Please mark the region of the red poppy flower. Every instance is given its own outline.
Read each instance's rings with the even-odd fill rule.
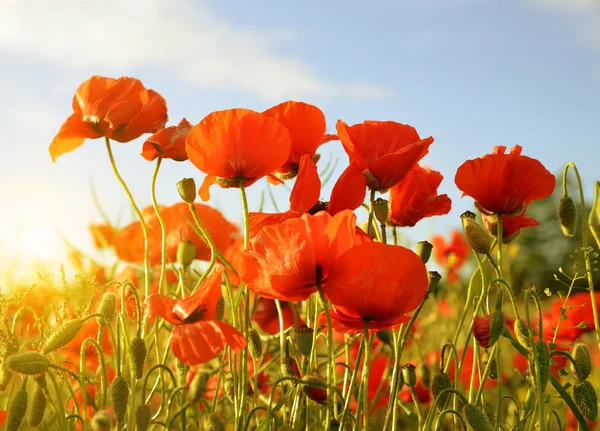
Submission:
[[[1,427],[4,423],[7,417],[7,411],[5,410],[0,410],[0,425]]]
[[[330,205],[330,211],[333,215],[343,209],[356,209],[363,203],[367,185],[371,190],[385,191],[399,183],[416,164],[428,153],[428,149],[433,141],[432,137],[421,139],[413,127],[391,121],[367,121],[350,127],[340,119],[336,125],[338,135],[350,160],[350,165],[342,174],[333,188]]]
[[[551,356],[549,371],[556,379],[560,378],[559,370],[564,368],[568,365],[568,360],[564,355],[559,354]],[[512,364],[514,368],[524,375],[528,371],[529,365],[527,357],[524,356],[518,352],[514,352],[512,359]],[[572,347],[572,343],[565,343],[558,339],[556,350],[570,351]]]
[[[417,254],[403,247],[371,242],[352,247],[338,257],[331,266],[324,290],[325,295],[331,302],[333,307],[330,313],[334,329],[339,332],[355,333],[363,331],[366,321],[370,332],[375,332],[393,327],[409,319],[407,315],[417,307],[426,295],[428,283],[426,267]]]
[[[274,335],[280,333],[280,327],[278,311],[274,300],[261,297],[257,297],[255,307],[251,318],[256,322],[262,331]],[[305,323],[297,315],[297,314],[291,305],[287,302],[281,300],[281,305],[284,324],[284,329],[288,329],[289,327],[293,326],[295,321],[298,321],[298,325]]]
[[[81,146],[87,138],[98,138],[104,136],[119,142],[128,142],[137,138],[145,133],[153,133],[163,128],[167,120],[167,109],[165,100],[156,92],[146,89],[138,79],[123,77],[118,79],[93,76],[81,84],[77,90],[73,99],[73,113],[62,125],[59,131],[50,144],[49,149],[53,162],[61,155],[72,151]]]
[[[389,210],[389,214],[388,218],[391,223],[397,226],[413,226],[423,218],[428,217],[447,214],[451,208],[451,200],[446,194],[438,196],[437,189],[442,181],[443,177],[438,171],[433,171],[415,164],[403,180],[390,189]]]
[[[325,116],[318,107],[302,102],[288,101],[277,105],[263,112],[263,115],[276,119],[288,129],[291,140],[291,150],[287,160],[276,172],[282,179],[286,179],[294,177],[298,171],[300,160],[303,155],[307,155],[312,158],[315,154],[318,147],[324,143],[337,139],[336,135],[325,134],[326,126]]]
[[[146,140],[143,145],[141,154],[146,160],[151,161],[159,157],[172,159],[176,161],[184,161],[188,159],[185,147],[185,140],[192,126],[184,117],[177,126],[172,126],[161,129]]]
[[[171,330],[170,346],[176,358],[188,365],[196,365],[205,363],[215,358],[228,344],[234,352],[246,347],[246,340],[239,331],[227,323],[219,320],[212,320],[216,310],[218,300],[221,295],[221,280],[224,268],[219,265],[212,272],[199,289],[191,296],[177,301],[170,297],[161,294],[149,296],[145,301],[145,318],[150,319],[159,316],[176,326]]]
[[[111,226],[105,223],[103,224],[89,224],[89,230],[92,236],[95,248],[99,249],[111,246],[115,236],[115,232]]]
[[[186,139],[186,150],[190,161],[199,169],[207,174],[199,190],[200,197],[205,201],[210,198],[209,187],[216,182],[223,187],[238,187],[239,180],[244,180],[244,186],[248,186],[281,167],[289,157],[291,146],[289,131],[275,119],[251,110],[243,109],[231,109],[211,113],[191,129]]]
[[[81,330],[77,333],[76,337],[59,351],[65,355],[64,363],[70,365],[79,372],[81,349],[83,342],[88,338],[93,338],[99,341],[104,355],[112,355],[113,349],[108,330],[105,328],[102,333],[102,338],[98,340],[98,336],[99,326],[96,319],[88,319],[83,324]],[[85,365],[88,370],[96,371],[99,365],[99,359],[95,348],[91,343],[87,343],[85,353]]]
[[[526,205],[535,200],[545,198],[551,195],[555,186],[555,177],[536,159],[521,155],[522,146],[516,145],[510,150],[509,154],[505,154],[506,146],[496,146],[491,154],[472,160],[468,160],[458,168],[455,178],[456,185],[463,192],[463,196],[469,195],[475,200],[478,207],[482,213],[513,215],[523,212]]]
[[[544,337],[547,341],[553,338],[555,328],[559,327],[558,338],[566,341],[573,342],[583,334],[594,330],[594,319],[590,296],[589,292],[579,292],[570,296],[566,303],[563,298],[557,298],[553,303],[549,311],[542,314],[543,320],[543,327]],[[597,307],[600,308],[600,292],[595,292]],[[561,309],[564,309],[564,317],[561,317]]]
[[[356,244],[366,241],[365,236],[358,234],[356,227],[356,216],[350,211],[344,211],[333,217],[323,211],[314,215],[304,214],[301,218],[288,219],[281,223],[264,227],[251,241],[248,248],[244,253],[242,268],[240,275],[249,288],[257,294],[266,298],[287,301],[300,301],[308,298],[312,293],[317,292],[317,283],[325,283],[331,263],[341,254]]]
[[[161,214],[165,222],[167,234],[166,241],[168,258],[176,262],[177,249],[180,243],[187,240],[192,241],[196,248],[195,259],[209,260],[211,255],[210,249],[203,239],[195,231],[189,223],[193,223],[193,217],[186,203],[181,202],[171,206],[160,208]],[[234,235],[237,231],[237,227],[225,219],[219,211],[209,206],[196,203],[195,205],[200,220],[209,233],[217,248],[223,253],[232,244]],[[114,245],[117,256],[123,261],[136,263],[143,262],[144,256],[144,240],[141,224],[137,221],[123,228],[115,237]],[[144,216],[148,231],[149,243],[149,265],[159,265],[161,261],[161,247],[162,235],[160,225],[152,207],[148,207],[144,212]]]
[[[290,196],[290,209],[283,213],[249,213],[249,222],[250,236],[252,237],[265,226],[282,222],[291,218],[298,218],[303,214],[309,211],[318,201],[321,188],[321,183],[315,164],[308,154],[304,154],[300,159],[297,177]]]
[[[502,215],[502,229],[503,243],[509,243],[515,239],[520,233],[523,228],[539,226],[540,223],[534,218],[525,216],[526,209],[518,215]],[[486,230],[495,237],[497,237],[498,227],[496,215],[487,215],[482,212],[482,217]]]
[[[424,405],[428,405],[431,401],[431,396],[430,389],[425,386],[419,378],[415,386],[415,390],[419,403]],[[413,403],[413,398],[411,392],[410,387],[404,385],[401,389],[398,394],[399,398],[402,402],[406,404]]]
[[[457,272],[466,260],[471,249],[460,232],[456,230],[452,230],[451,235],[451,242],[447,243],[443,236],[439,235],[432,236],[431,240],[434,256],[438,264],[445,266],[448,271],[447,278],[450,283],[458,280],[459,276]]]

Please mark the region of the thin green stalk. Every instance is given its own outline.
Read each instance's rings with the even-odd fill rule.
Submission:
[[[333,392],[335,372],[334,364],[335,362],[333,351],[333,346],[332,323],[327,303],[320,281],[317,282],[318,295],[322,306],[325,311],[327,323],[327,338],[328,352],[327,375],[327,381],[328,385],[327,390],[327,400],[326,423],[329,424],[331,415],[331,410],[334,405],[333,400]]]
[[[166,275],[166,226],[160,211],[156,197],[156,182],[162,159],[159,155],[152,177],[151,184],[151,194],[152,204],[161,228],[161,266],[159,282],[159,293],[163,293]]]
[[[370,374],[370,351],[371,349],[370,342],[368,342],[365,349],[363,370],[362,371],[362,400],[364,412],[364,423],[364,430],[369,430],[369,416],[368,389],[368,385]],[[365,340],[369,339],[368,321],[366,319],[364,322],[364,329],[363,336]]]

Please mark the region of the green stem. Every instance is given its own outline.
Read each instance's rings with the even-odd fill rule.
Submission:
[[[328,352],[327,375],[327,380],[328,384],[327,391],[327,399],[326,424],[329,424],[331,415],[331,410],[333,403],[333,391],[335,371],[334,365],[335,361],[333,351],[333,346],[332,323],[327,303],[320,281],[317,281],[317,287],[320,301],[326,315],[327,325],[327,338]]]
[[[366,319],[364,322],[364,330],[363,335],[364,339],[367,343],[366,345],[364,357],[364,363],[362,373],[362,398],[364,413],[364,430],[369,430],[369,416],[368,389],[368,385],[370,374],[370,352],[371,348],[370,344],[367,340],[369,339],[368,322]]]
[[[160,168],[162,160],[162,156],[159,156],[152,176],[151,185],[151,194],[152,204],[161,228],[161,266],[159,282],[159,293],[164,292],[164,287],[166,275],[166,226],[160,211],[156,197],[155,189],[158,172]]]

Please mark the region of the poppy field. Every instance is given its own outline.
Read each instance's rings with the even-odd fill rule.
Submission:
[[[326,118],[317,106],[298,101],[286,101],[261,112],[240,108],[212,112],[195,124],[185,119],[169,120],[166,99],[134,78],[91,77],[76,88],[71,112],[49,144],[49,160],[57,164],[72,151],[84,152],[89,144],[106,146],[106,170],[118,180],[136,218],[119,226],[109,221],[88,226],[95,248],[115,256],[109,267],[73,247],[69,256],[78,274],[75,282],[48,280],[2,294],[2,328],[0,332],[0,420],[6,430],[292,430],[518,430],[596,430],[598,407],[600,325],[595,287],[600,239],[600,182],[585,192],[576,165],[568,162],[560,176],[552,174],[539,160],[527,156],[527,145],[497,146],[456,167],[455,178],[446,178],[421,160],[437,146],[430,133],[396,121],[335,122],[335,133],[328,133]],[[534,267],[525,245],[544,241],[545,227],[574,244],[566,265],[550,269],[558,289],[530,280],[517,269]],[[427,219],[450,213],[452,200],[437,191],[443,180],[452,182],[474,206],[456,221],[456,229],[407,246],[402,233]],[[139,164],[154,164],[146,196],[134,196],[120,172],[113,142],[126,143],[141,139]],[[198,178],[183,178],[175,185],[181,201],[167,207],[155,197],[161,164],[188,163],[197,169]],[[289,191],[289,200],[279,212],[263,212],[264,202],[249,199],[246,190],[258,182]],[[242,210],[240,226],[206,202],[222,188],[238,189]],[[338,178],[318,153],[325,142],[342,147],[348,157]],[[531,209],[555,196],[549,219],[541,220]],[[323,184],[334,183],[330,196],[323,196]],[[594,202],[585,202],[584,194],[593,192]]]

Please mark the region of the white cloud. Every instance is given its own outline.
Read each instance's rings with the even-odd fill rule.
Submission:
[[[365,82],[334,82],[322,78],[306,63],[289,55],[276,53],[286,50],[284,44],[296,38],[286,31],[272,32],[238,27],[219,18],[207,6],[196,1],[171,0],[66,0],[55,2],[48,0],[0,0],[0,50],[23,55],[33,56],[72,69],[100,69],[117,74],[136,68],[155,66],[177,74],[189,83],[204,87],[234,89],[244,91],[270,101],[290,98],[330,96],[364,99],[385,97],[385,88]]]

